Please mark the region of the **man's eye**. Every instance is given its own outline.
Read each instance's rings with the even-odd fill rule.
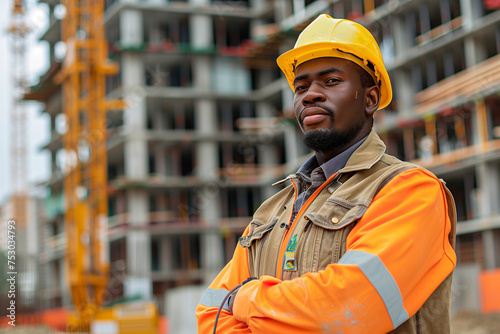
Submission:
[[[340,82],[340,80],[336,78],[330,78],[326,80],[325,83],[328,84],[339,82]]]
[[[295,89],[295,92],[303,90],[307,88],[305,85],[299,85],[301,86],[297,86]]]

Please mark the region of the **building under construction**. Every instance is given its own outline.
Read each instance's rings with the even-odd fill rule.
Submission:
[[[209,1],[105,0],[104,18],[109,57],[120,65],[119,72],[106,80],[106,94],[111,99],[125,99],[127,107],[107,112],[107,192],[110,277],[106,302],[132,298],[155,300],[162,314],[170,315],[175,334],[181,332],[175,310],[168,308],[167,296],[190,292],[180,287],[198,285],[203,289],[231,257],[237,241],[258,205],[277,189],[270,187],[273,182],[296,170],[310,155],[303,143],[292,113],[292,92],[274,61],[278,55],[291,48],[299,32],[320,13],[355,20],[366,26],[379,42],[394,91],[393,101],[385,110],[376,112],[376,129],[387,144],[388,153],[424,166],[446,180],[455,197],[459,220],[457,241],[458,273],[464,268],[463,278],[457,279],[456,299],[479,310],[479,292],[467,292],[459,286],[476,286],[482,272],[500,267],[500,55],[500,4],[486,0],[351,0],[274,0]],[[45,103],[44,113],[50,115],[51,139],[43,148],[51,152],[52,178],[46,182],[50,195],[45,201],[46,218],[40,227],[43,243],[40,255],[42,304],[45,309],[71,307],[71,299],[65,279],[64,253],[67,246],[63,222],[65,210],[63,180],[68,159],[62,143],[66,122],[63,114],[61,86],[54,80],[62,70],[61,18],[64,11],[56,0],[40,0],[50,11],[50,26],[40,39],[50,45],[50,67],[25,97]],[[182,298],[190,310],[196,306],[197,297]]]

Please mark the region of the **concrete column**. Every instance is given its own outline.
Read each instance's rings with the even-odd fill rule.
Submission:
[[[486,270],[496,269],[497,267],[496,265],[497,261],[495,251],[495,239],[494,230],[487,230],[482,232],[483,246],[484,249],[485,267]]]
[[[303,139],[301,134],[297,135],[296,125],[291,124],[287,123],[284,127],[285,135],[284,139],[285,145],[285,149],[287,160],[287,164],[289,168],[295,169],[298,163],[299,149],[299,141]]]
[[[126,234],[127,264],[127,277],[124,283],[124,293],[125,297],[139,296],[145,300],[150,300],[152,297],[152,282],[150,278],[151,268],[151,239],[148,231],[133,231]]]
[[[149,218],[148,213],[148,200],[147,193],[142,190],[132,189],[127,192],[127,197],[126,199],[128,215],[128,223],[135,225],[143,225],[147,223]]]
[[[129,107],[124,110],[124,127],[127,138],[124,146],[124,175],[129,180],[144,180],[148,173],[148,151],[147,142],[144,138],[146,126],[146,107],[144,96],[140,95],[131,95]],[[130,277],[124,285],[130,285],[124,289],[127,297],[137,294],[149,299],[151,289],[148,285],[149,279],[143,276],[150,272],[150,268],[144,268],[144,265],[149,266],[149,261],[143,261],[150,258],[150,251],[148,242],[149,236],[148,231],[129,231],[126,236],[127,252],[127,272]],[[141,92],[143,88],[143,67],[142,60],[138,54],[124,53],[122,60],[122,75],[125,92]],[[128,218],[128,223],[136,225],[146,224],[148,220],[148,195],[146,190],[133,189],[126,192],[126,198]],[[142,287],[143,291],[138,293],[139,288]],[[140,262],[137,258],[142,259]]]
[[[206,15],[192,15],[190,18],[190,34],[191,32],[190,41],[194,48],[205,49],[213,45],[212,22],[212,18]]]
[[[407,45],[407,36],[405,31],[405,27],[403,18],[399,15],[394,15],[391,20],[390,31],[394,41],[394,54],[395,58],[404,57],[408,48]]]
[[[122,71],[123,85],[126,97],[129,102],[129,106],[124,111],[124,131],[127,136],[127,140],[124,149],[125,153],[124,170],[125,176],[130,179],[141,179],[145,177],[147,173],[147,144],[144,138],[146,126],[146,107],[143,88],[143,78],[144,70],[141,57],[137,54],[129,53],[125,53],[122,57]]]
[[[195,209],[199,211],[204,222],[207,227],[216,228],[221,215],[220,197],[216,173],[218,169],[218,148],[216,142],[204,141],[198,143],[196,149],[196,160],[199,162],[196,170],[196,176],[200,180],[201,185],[197,194],[198,198],[196,204],[200,207]],[[201,240],[202,256],[202,262],[205,273],[205,278],[207,283],[211,281],[224,265],[223,261],[222,240],[220,233],[216,231],[210,231],[203,235]],[[201,134],[213,134],[217,133],[216,115],[216,107],[213,101],[205,100],[195,102],[195,108],[196,130]]]
[[[134,48],[142,46],[143,42],[143,25],[142,12],[138,10],[130,9],[124,9],[120,11],[120,43],[122,48]]]
[[[133,132],[144,130],[146,127],[146,112],[144,84],[144,67],[143,60],[140,54],[136,53],[126,52],[122,55],[122,64],[121,68],[124,94],[125,98],[128,102],[128,107],[125,109],[123,114],[124,118],[123,122],[124,130],[127,134]]]
[[[149,276],[151,272],[151,237],[149,231],[144,230],[128,231],[126,237],[126,241],[127,257],[126,261],[127,267],[127,278],[124,285],[125,289],[124,294],[128,297],[140,295],[144,299],[149,300],[152,295],[152,283]],[[126,194],[128,217],[127,222],[133,225],[143,225],[148,223],[149,215],[149,204],[147,191],[141,190],[129,190]],[[128,158],[134,158],[129,156]]]
[[[496,216],[500,214],[500,210],[499,206],[500,200],[500,165],[495,163],[488,163],[488,172],[487,176],[489,189],[489,197],[491,212],[491,216]]]
[[[286,80],[284,80],[283,83],[283,89],[282,100],[283,110],[286,112],[292,112],[293,114],[293,104],[294,94]],[[282,77],[284,78],[284,74]]]
[[[265,167],[273,167],[278,165],[278,161],[276,151],[276,147],[270,142],[275,133],[279,129],[267,129],[259,134],[258,151],[260,163]],[[267,102],[258,102],[256,105],[256,113],[258,118],[268,119],[277,116],[273,105]],[[272,79],[270,71],[261,71],[259,77],[258,87],[264,87],[272,81]],[[270,184],[263,189],[263,195],[265,199],[269,197],[276,192],[275,191]],[[272,169],[264,168],[263,175],[265,177],[272,177]]]
[[[265,178],[273,178],[273,171],[274,167],[278,166],[278,162],[276,148],[272,141],[276,131],[280,131],[277,129],[265,129],[259,133],[258,152],[260,161],[263,168],[262,176]],[[257,114],[258,118],[268,119],[274,116],[274,107],[270,104],[266,102],[260,102],[256,104],[257,110]],[[275,191],[270,184],[264,187],[263,191],[264,199],[269,197],[276,192]]]
[[[148,165],[147,144],[145,140],[137,139],[128,139],[125,145],[124,154],[125,152],[125,177],[130,180],[144,180],[147,174],[148,169]]]
[[[481,62],[487,58],[487,52],[485,46],[481,41],[471,36],[464,38],[464,46],[465,60],[466,68],[469,68]]]
[[[284,127],[285,137],[284,141],[285,145],[285,150],[287,159],[287,163],[291,168],[295,168],[298,161],[299,151],[299,141],[303,139],[301,134],[297,135],[296,125],[288,123]],[[294,95],[287,82],[283,81],[284,88],[282,96],[282,102],[284,112],[289,112],[293,114],[293,101]]]
[[[405,69],[399,69],[394,72],[394,79],[393,86],[398,87],[397,96],[398,101],[400,106],[399,110],[400,110],[401,115],[406,115],[410,114],[413,106],[413,87],[407,83],[412,81],[409,74]]]
[[[489,176],[491,171],[486,162],[480,162],[476,167],[476,177],[478,188],[478,194],[477,198],[478,206],[478,218],[484,218],[490,216],[492,211],[492,205],[490,197],[490,191],[491,189]]]
[[[460,0],[461,13],[463,28],[465,30],[471,30],[473,26],[474,16],[472,5],[472,0]]]
[[[222,246],[222,239],[219,232],[215,231],[221,216],[220,193],[219,189],[217,171],[219,167],[218,162],[218,146],[217,142],[209,141],[205,140],[197,143],[196,149],[196,157],[197,165],[195,174],[201,183],[196,194],[197,198],[195,202],[189,205],[197,205],[196,210],[199,211],[201,218],[207,227],[214,228],[202,235],[201,239],[202,259],[202,267],[204,271],[206,283],[210,283],[224,265]],[[196,101],[194,105],[195,119],[195,131],[201,135],[214,135],[218,134],[217,111],[215,101],[208,99],[201,99]],[[193,65],[193,79],[195,87],[199,90],[210,91],[211,73],[211,62],[210,56],[198,56]]]
[[[478,213],[478,218],[482,218],[491,217],[493,211],[498,205],[498,192],[497,188],[499,179],[498,174],[498,167],[485,162],[481,162],[476,167],[476,180],[477,178],[479,192],[477,197]],[[495,243],[493,230],[487,230],[482,232],[483,245],[485,261],[485,269],[492,269],[496,268]]]
[[[124,93],[129,105],[124,111],[124,130],[127,137],[124,146],[124,174],[127,180],[144,180],[148,173],[148,145],[145,136],[147,115],[144,86],[144,66],[141,54],[124,52],[122,56],[122,65],[121,69]],[[126,233],[127,260],[127,278],[124,284],[124,297],[129,297],[138,295],[147,300],[152,297],[152,283],[150,278],[151,266],[151,240],[149,232],[145,230],[131,231]],[[121,45],[125,48],[133,48],[140,47],[143,43],[143,31],[142,12],[130,9],[120,11],[120,27]],[[143,225],[148,223],[149,213],[148,191],[140,189],[131,189],[126,192],[127,214],[127,222],[132,225]]]

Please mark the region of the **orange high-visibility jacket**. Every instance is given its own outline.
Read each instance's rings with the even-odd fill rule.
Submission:
[[[232,315],[225,306],[219,317],[216,333],[386,333],[397,327],[415,314],[434,291],[452,272],[456,263],[456,256],[449,239],[450,233],[454,227],[448,211],[450,205],[447,201],[444,186],[433,174],[421,168],[406,169],[392,177],[376,194],[367,208],[347,236],[345,243],[345,252],[337,263],[331,263],[313,272],[301,273],[300,268],[290,277],[285,266],[287,248],[297,226],[303,227],[301,219],[311,219],[315,216],[309,211],[335,179],[346,173],[359,173],[396,159],[383,154],[385,147],[377,135],[372,132],[366,140],[353,154],[343,169],[333,176],[307,200],[288,229],[282,229],[283,236],[280,244],[264,247],[268,252],[276,255],[271,272],[258,273],[259,279],[243,285],[235,297]],[[216,315],[219,306],[228,292],[258,270],[254,263],[249,263],[249,249],[238,244],[232,259],[214,280],[197,307],[198,334],[212,333]],[[283,205],[279,200],[284,192],[294,191],[292,187],[282,191],[265,202],[262,207],[272,212],[271,217],[280,216]],[[270,261],[268,256],[262,253],[259,257]],[[243,235],[249,234],[250,226]],[[295,190],[293,204],[297,195]],[[279,229],[279,223],[273,227]]]

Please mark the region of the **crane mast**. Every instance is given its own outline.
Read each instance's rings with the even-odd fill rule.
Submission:
[[[13,217],[15,218],[17,226],[22,229],[26,226],[28,194],[29,188],[28,182],[27,141],[27,120],[26,107],[22,100],[27,83],[26,68],[27,36],[30,30],[25,22],[25,9],[22,0],[15,0],[11,16],[12,20],[7,32],[11,34],[11,42],[12,62],[11,64],[13,85],[14,89],[13,94],[13,103],[11,115],[11,158],[10,165],[11,183],[11,189],[13,208]]]
[[[107,258],[107,170],[106,147],[106,110],[123,108],[124,104],[122,100],[105,101],[105,76],[118,72],[118,67],[108,61],[103,18],[104,6],[102,0],[63,0],[67,15],[62,21],[62,40],[66,45],[66,52],[61,71],[55,80],[62,84],[63,98],[63,108],[68,128],[62,139],[67,159],[63,188],[66,211],[64,220],[67,243],[66,260],[68,277],[75,314],[70,320],[69,331],[88,331],[91,322],[103,300],[107,286],[109,266]]]

